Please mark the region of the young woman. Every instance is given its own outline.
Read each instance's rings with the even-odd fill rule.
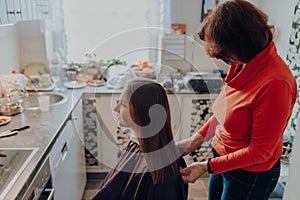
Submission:
[[[212,142],[214,157],[208,161],[194,163],[181,171],[184,182],[193,182],[207,171],[211,173],[208,192],[209,200],[267,200],[270,194],[275,187],[280,174],[280,159],[283,149],[283,134],[292,112],[297,96],[297,87],[296,82],[289,68],[277,53],[266,14],[247,1],[241,0],[230,0],[218,6],[201,24],[199,34],[200,38],[206,42],[206,52],[212,57],[222,60],[231,65],[221,92],[213,106],[213,115],[203,127],[191,137],[178,143],[179,147],[186,147],[187,154],[201,144],[205,140],[213,137]]]
[[[188,189],[188,185],[184,183],[179,172],[179,167],[186,167],[185,163],[173,141],[169,105],[166,92],[161,85],[148,79],[142,79],[138,78],[133,80],[127,84],[122,93],[119,102],[114,109],[118,114],[118,122],[120,126],[131,128],[134,134],[128,145],[122,152],[117,164],[107,175],[98,193],[93,200],[111,199],[109,200],[163,200],[167,199],[178,200],[183,200],[187,199]]]

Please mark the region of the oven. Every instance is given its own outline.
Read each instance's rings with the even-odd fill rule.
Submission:
[[[52,184],[51,175],[50,171],[49,158],[47,158],[42,165],[33,179],[30,183],[29,186],[22,199],[27,200],[53,200],[54,198],[54,189]]]

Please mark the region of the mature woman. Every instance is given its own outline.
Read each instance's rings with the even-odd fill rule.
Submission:
[[[185,163],[178,151],[173,139],[171,124],[170,112],[168,100],[165,90],[161,85],[148,79],[142,79],[138,78],[129,82],[122,93],[119,102],[114,109],[118,114],[118,122],[120,126],[132,128],[134,135],[128,145],[123,151],[116,165],[106,177],[98,193],[93,200],[132,200],[163,200],[167,199],[178,200],[186,200],[188,192],[188,185],[184,183],[179,172],[179,167],[186,167]]]
[[[249,199],[258,200],[263,200],[267,199],[277,183],[280,173],[280,157],[282,153],[283,133],[290,117],[297,97],[297,88],[295,80],[288,67],[277,53],[266,14],[247,1],[239,0],[230,0],[220,5],[206,18],[200,27],[199,34],[200,38],[206,42],[206,50],[209,56],[222,60],[231,65],[223,89],[213,105],[213,116],[192,137],[177,143],[182,147],[186,147],[185,153],[189,153],[209,138],[213,137],[212,143],[214,157],[207,161],[194,163],[181,171],[182,177],[185,182],[193,182],[205,172],[211,173],[209,185],[209,200],[245,200]]]

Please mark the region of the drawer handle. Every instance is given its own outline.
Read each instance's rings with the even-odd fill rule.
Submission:
[[[54,188],[52,188],[50,193],[47,199],[48,200],[53,200],[54,198]]]
[[[62,156],[62,160],[64,160],[68,152],[68,147],[67,142],[65,142],[61,150]]]

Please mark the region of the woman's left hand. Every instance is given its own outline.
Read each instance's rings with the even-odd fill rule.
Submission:
[[[204,162],[195,162],[190,165],[187,167],[183,169],[184,168],[180,168],[180,172],[183,180],[185,183],[194,183],[200,176],[206,172],[207,172],[207,161],[202,161]]]

